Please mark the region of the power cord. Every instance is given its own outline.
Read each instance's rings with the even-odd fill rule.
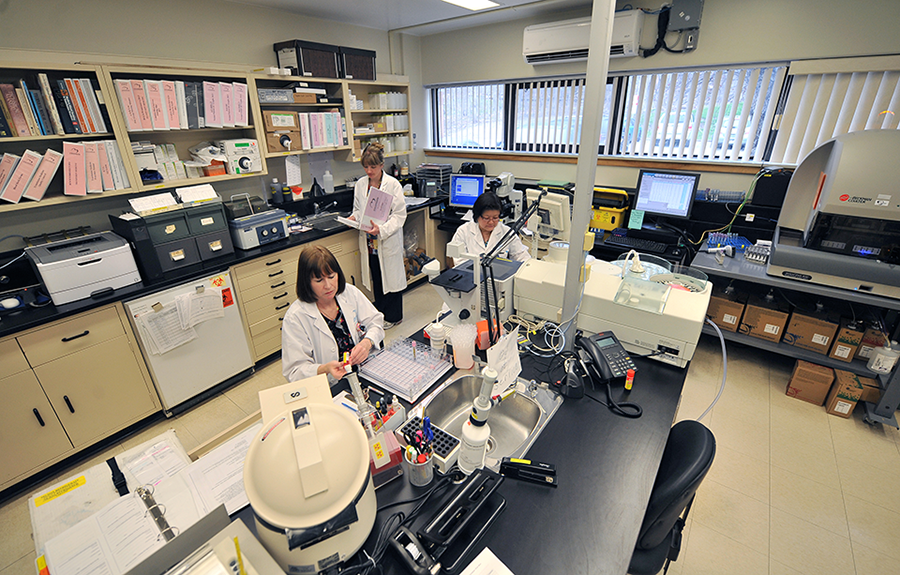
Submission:
[[[609,410],[618,415],[629,418],[638,418],[642,416],[642,410],[641,406],[633,402],[616,402],[612,397],[611,384],[607,381],[605,385],[606,391],[607,403],[587,393],[583,394],[588,398],[607,407]]]

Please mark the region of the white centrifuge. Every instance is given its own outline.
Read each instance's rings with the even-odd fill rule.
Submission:
[[[318,573],[346,560],[359,550],[371,531],[376,516],[376,499],[369,468],[368,442],[362,426],[349,410],[335,405],[315,403],[284,412],[263,426],[248,450],[244,468],[244,486],[256,520],[259,539],[284,570],[289,573]]]

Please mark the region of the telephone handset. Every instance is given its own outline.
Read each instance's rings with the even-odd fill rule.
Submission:
[[[576,345],[586,352],[590,359],[589,368],[593,368],[602,381],[608,381],[625,378],[629,369],[638,371],[629,354],[611,331],[604,331],[588,337],[581,337],[576,339]]]

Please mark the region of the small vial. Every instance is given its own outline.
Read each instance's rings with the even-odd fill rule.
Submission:
[[[625,389],[629,391],[632,390],[635,373],[634,369],[628,369],[627,371],[625,383]]]

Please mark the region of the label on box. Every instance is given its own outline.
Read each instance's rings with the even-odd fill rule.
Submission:
[[[852,348],[839,344],[837,344],[833,352],[833,356],[841,358],[848,358]]]
[[[778,334],[780,330],[780,326],[775,324],[766,324],[764,330],[764,332],[769,333],[773,335],[777,335]]]
[[[294,114],[274,114],[274,113],[270,115],[270,121],[273,126],[278,127],[294,127],[296,124],[294,120],[295,116]]]
[[[855,405],[845,401],[838,400],[834,406],[833,411],[843,414],[848,414]]]
[[[201,218],[200,221],[201,225],[205,226],[207,225],[211,225],[215,222],[213,217],[207,217],[205,218]]]
[[[830,338],[831,337],[820,334],[814,334],[812,337],[812,342],[819,345],[827,345]]]
[[[723,320],[725,323],[732,324],[732,325],[737,323],[738,317],[730,314],[723,314]]]

